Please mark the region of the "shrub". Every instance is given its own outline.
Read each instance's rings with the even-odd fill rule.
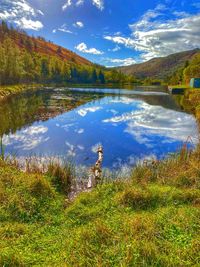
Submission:
[[[59,191],[65,194],[68,194],[71,190],[72,184],[75,176],[73,167],[71,164],[67,164],[64,166],[63,167],[60,163],[52,162],[48,165],[48,169],[47,174],[51,176],[53,184],[56,186]]]
[[[55,195],[53,190],[49,182],[43,177],[45,176],[37,175],[36,176],[36,177],[32,183],[30,187],[31,192],[34,196],[39,197],[51,197]]]
[[[123,192],[118,194],[116,198],[117,198],[117,202],[121,204],[126,206],[130,206],[135,209],[147,209],[153,207],[156,200],[154,196],[150,195],[152,194],[146,190],[143,190],[139,188],[135,188],[131,187],[133,188],[128,188]]]

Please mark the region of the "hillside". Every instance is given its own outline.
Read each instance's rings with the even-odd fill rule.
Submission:
[[[69,82],[74,83],[105,83],[105,77],[104,68],[93,63],[71,51],[67,49],[54,44],[52,42],[48,41],[41,37],[33,37],[20,30],[7,25],[3,20],[0,24],[0,85],[10,85],[38,83],[43,84],[51,83],[58,84],[65,84]]]
[[[175,72],[186,65],[188,61],[190,61],[194,56],[200,52],[200,49],[196,49],[188,51],[187,51],[174,54],[167,56],[167,57],[155,58],[143,63],[131,65],[129,66],[116,68],[126,74],[133,75],[138,78],[144,78],[148,77],[162,79],[169,77]]]
[[[68,83],[78,84],[89,83],[96,84],[133,82],[134,80],[132,76],[125,75],[114,70],[109,70],[102,66],[93,63],[71,51],[67,49],[54,44],[50,41],[46,41],[43,37],[33,37],[22,31],[6,24],[3,20],[0,24],[0,85],[32,84],[32,83],[65,85]]]
[[[69,63],[75,63],[82,65],[89,65],[89,66],[93,65],[93,63],[73,52],[65,48],[59,46],[55,44],[50,41],[46,41],[43,37],[35,37],[27,35],[24,31],[12,28],[13,27],[9,28],[6,23],[2,22],[2,24],[0,24],[0,43],[2,43],[6,37],[9,37],[20,49],[24,49],[27,50],[32,53],[37,53],[49,56],[55,56],[60,59]]]

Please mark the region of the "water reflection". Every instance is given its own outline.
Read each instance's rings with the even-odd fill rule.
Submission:
[[[1,122],[0,129],[0,133],[4,134],[3,141],[6,146],[6,152],[16,154],[19,156],[37,155],[48,156],[63,156],[72,159],[75,163],[88,166],[94,163],[96,159],[96,149],[100,143],[103,145],[105,152],[104,167],[114,168],[118,168],[124,165],[133,165],[139,160],[151,157],[162,158],[168,153],[177,151],[186,140],[188,136],[192,136],[195,144],[197,133],[197,126],[194,118],[191,114],[184,113],[171,96],[163,92],[137,92],[129,91],[128,95],[124,90],[102,90],[100,94],[96,91],[92,92],[90,88],[88,92],[80,90],[59,90],[50,91],[40,91],[35,94],[25,94],[12,99],[0,106],[0,116]]]

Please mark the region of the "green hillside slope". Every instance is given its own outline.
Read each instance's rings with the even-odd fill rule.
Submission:
[[[182,68],[196,55],[200,53],[200,49],[196,49],[190,51],[182,52],[170,55],[166,57],[160,58],[155,58],[143,63],[131,65],[129,66],[116,68],[126,74],[133,75],[137,77],[138,78],[144,78],[148,77],[162,79],[166,79],[167,77],[171,77],[173,73],[177,71],[178,69]]]

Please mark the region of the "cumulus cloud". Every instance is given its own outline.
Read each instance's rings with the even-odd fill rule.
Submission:
[[[104,36],[104,39],[114,42],[114,43],[126,46],[142,53],[141,60],[148,60],[154,57],[159,57],[166,56],[170,54],[182,51],[193,49],[199,47],[200,39],[200,14],[192,14],[184,12],[172,12],[164,5],[159,5],[153,10],[148,10],[136,23],[129,25],[129,27],[133,33],[129,36],[120,36],[110,35]],[[172,17],[170,20],[167,16],[168,12],[171,12]]]
[[[81,43],[74,48],[83,53],[85,53],[97,55],[102,55],[104,52],[101,51],[96,49],[97,48],[88,48],[86,44],[84,43],[85,42]]]
[[[1,11],[0,12],[0,18],[15,24],[21,28],[24,29],[28,29],[35,30],[37,31],[44,27],[43,26],[42,22],[38,20],[37,19],[38,16],[42,16],[44,15],[42,11],[36,9],[25,0],[0,0]]]
[[[83,28],[84,27],[84,23],[80,21],[78,21],[74,23],[73,26],[77,28]]]
[[[39,21],[34,21],[30,19],[22,18],[20,20],[15,22],[18,26],[24,29],[27,29],[36,30],[36,31],[42,28],[43,26],[43,24]]]
[[[85,2],[85,0],[67,0],[65,4],[62,6],[62,10],[64,11],[68,8],[74,5],[75,6],[79,7],[80,6],[84,4]],[[102,11],[104,8],[104,0],[91,0],[91,3],[100,10]]]
[[[191,115],[164,108],[160,106],[152,106],[146,103],[140,102],[138,109],[131,112],[125,113],[119,116],[115,116],[111,118],[103,120],[104,123],[126,123],[125,133],[126,132],[133,136],[136,141],[140,144],[144,144],[148,147],[154,146],[154,137],[159,136],[163,137],[162,142],[166,142],[171,143],[179,141],[180,142],[185,142],[190,135],[193,139],[193,143],[197,143],[198,138],[198,132],[195,120],[195,118]]]

